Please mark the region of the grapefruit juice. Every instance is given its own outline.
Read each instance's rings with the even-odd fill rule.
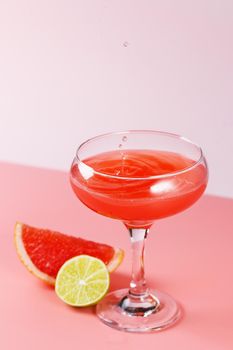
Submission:
[[[88,207],[96,212],[106,216],[124,221],[127,226],[132,227],[148,227],[152,224],[154,220],[172,215],[184,210],[193,204],[202,194],[206,188],[207,180],[207,172],[204,166],[193,160],[173,152],[149,150],[138,150],[116,150],[98,154],[77,162],[74,162],[71,168],[71,184],[75,193],[82,202]]]

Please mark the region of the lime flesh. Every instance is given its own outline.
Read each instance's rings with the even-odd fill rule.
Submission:
[[[63,266],[60,269],[57,276],[55,284],[55,291],[58,297],[67,304],[72,306],[83,307],[93,305],[102,299],[108,291],[110,282],[108,269],[104,263],[100,259],[85,255],[80,255],[65,262]]]

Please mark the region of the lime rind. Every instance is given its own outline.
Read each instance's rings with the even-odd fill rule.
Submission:
[[[65,262],[63,266],[60,269],[57,276],[55,286],[55,291],[59,298],[69,305],[74,306],[83,307],[93,305],[102,299],[108,291],[110,282],[109,273],[105,264],[99,259],[86,255],[80,255]]]

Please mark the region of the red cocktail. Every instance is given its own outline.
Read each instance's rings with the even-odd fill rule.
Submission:
[[[179,309],[175,301],[167,295],[158,291],[152,292],[148,290],[144,278],[143,261],[144,239],[154,221],[180,212],[192,205],[203,193],[207,184],[207,168],[205,160],[199,147],[187,140],[176,135],[152,131],[130,131],[99,136],[86,142],[80,146],[71,168],[71,186],[78,197],[86,206],[102,215],[123,221],[130,231],[133,250],[133,275],[129,291],[122,290],[110,294],[98,305],[97,312],[102,321],[115,328],[128,331],[148,331],[162,329],[175,322],[179,316]]]
[[[83,160],[84,165],[74,164],[71,169],[73,190],[82,202],[91,209],[103,215],[124,221],[131,227],[135,225],[143,227],[147,226],[155,220],[172,215],[185,209],[194,203],[201,195],[205,189],[207,181],[205,168],[202,164],[195,166],[195,162],[176,153],[171,152],[147,150],[127,150],[123,151],[113,151],[99,154]],[[92,176],[88,177],[88,170],[85,165],[94,170]],[[97,173],[103,173],[110,176],[102,176]],[[182,170],[181,174],[175,174]]]

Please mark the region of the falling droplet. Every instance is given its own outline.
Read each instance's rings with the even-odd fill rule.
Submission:
[[[127,140],[127,136],[123,136],[122,139],[123,142],[126,142]]]
[[[120,144],[118,146],[119,148],[123,148],[121,147],[124,145]]]
[[[123,44],[124,47],[128,47],[129,44],[126,40]]]

